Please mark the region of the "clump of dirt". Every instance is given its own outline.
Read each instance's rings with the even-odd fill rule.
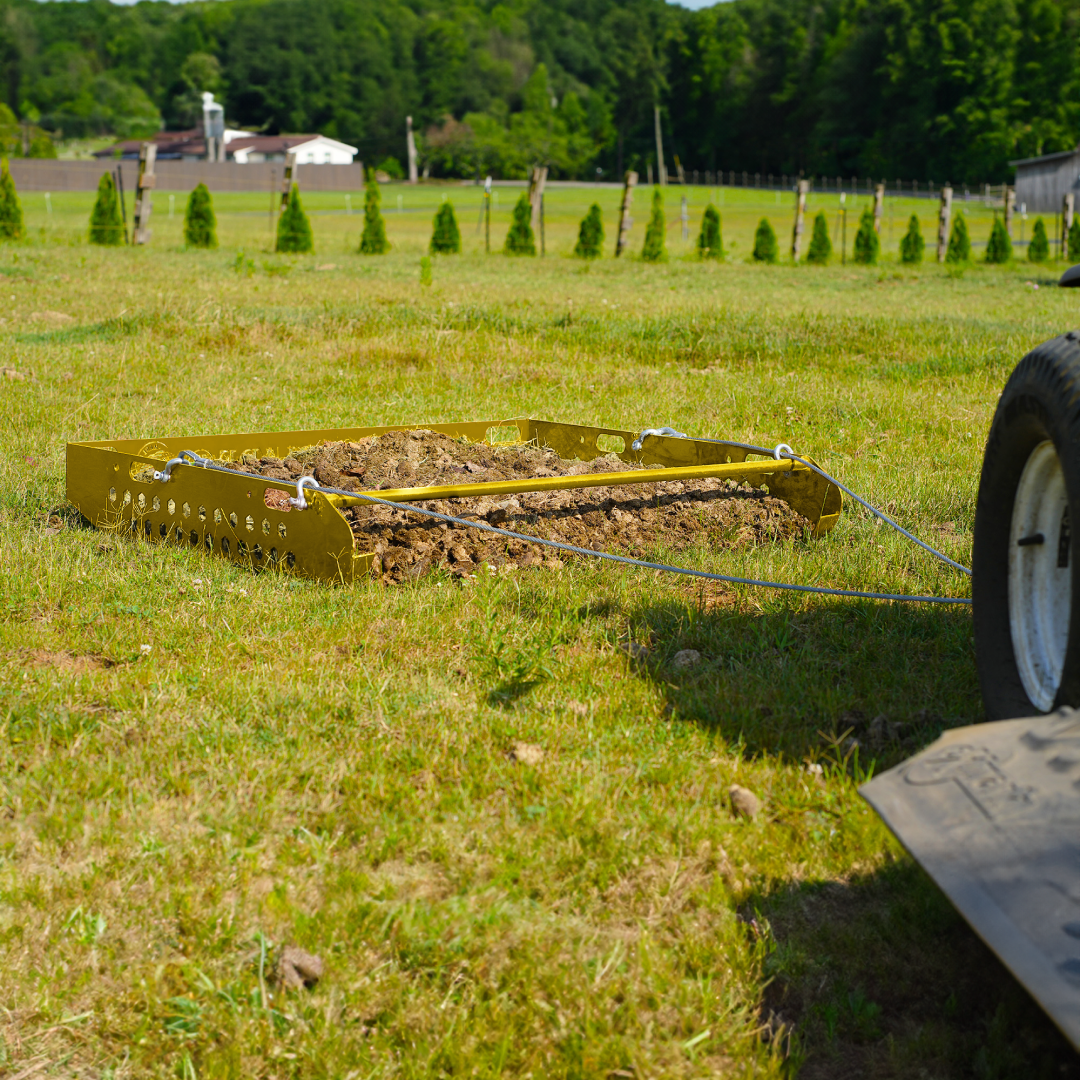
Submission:
[[[726,549],[804,536],[811,524],[781,500],[749,486],[711,478],[694,480],[517,494],[507,497],[432,500],[415,505],[578,546],[640,557],[659,545],[678,550],[705,540],[714,548]],[[389,433],[360,440],[304,448],[284,460],[247,458],[233,466],[239,471],[285,481],[312,474],[323,487],[360,491],[628,471],[646,471],[654,466],[631,465],[610,454],[587,462],[562,460],[551,450],[533,445],[489,446],[422,430]],[[376,569],[388,583],[414,579],[437,567],[459,575],[475,574],[481,566],[560,567],[563,561],[551,549],[425,518],[387,507],[358,505],[344,509],[360,550],[378,554]]]

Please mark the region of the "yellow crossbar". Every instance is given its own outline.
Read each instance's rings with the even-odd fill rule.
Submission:
[[[515,494],[529,492],[578,489],[712,478],[730,479],[739,481],[759,478],[779,472],[811,472],[807,467],[789,460],[776,461],[728,463],[625,471],[606,473],[527,478],[503,481],[392,489],[374,490],[364,493],[387,501],[402,502]],[[328,500],[338,505],[362,500],[339,495],[327,495]]]

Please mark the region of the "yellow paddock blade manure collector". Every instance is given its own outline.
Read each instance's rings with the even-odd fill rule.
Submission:
[[[737,443],[646,433],[635,450],[633,432],[520,418],[501,421],[374,427],[67,443],[67,496],[85,518],[96,527],[159,542],[193,547],[256,568],[278,568],[325,582],[349,582],[371,570],[375,553],[359,551],[341,508],[364,501],[355,497],[305,488],[300,506],[287,504],[287,497],[298,494],[296,484],[241,472],[220,471],[187,464],[172,466],[167,483],[160,479],[163,464],[185,452],[216,463],[241,462],[246,458],[284,458],[304,448],[420,429],[495,447],[530,444],[551,449],[561,458],[588,461],[611,452],[626,463],[650,466],[642,470],[373,491],[368,494],[396,503],[602,486],[636,485],[711,477],[763,487],[811,522],[814,536],[821,536],[835,526],[843,505],[840,489],[798,461],[772,459],[747,461],[748,448]],[[285,493],[268,501],[268,490]]]

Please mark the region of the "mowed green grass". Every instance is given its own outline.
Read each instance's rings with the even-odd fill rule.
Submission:
[[[317,254],[289,259],[268,251],[268,195],[218,197],[220,251],[187,253],[159,192],[152,247],[100,250],[82,241],[90,195],[24,196],[31,240],[0,249],[0,363],[26,378],[0,377],[0,673],[0,1075],[201,1077],[1056,1076],[1077,1060],[858,797],[856,783],[952,726],[981,719],[968,609],[837,600],[722,586],[582,561],[458,583],[435,575],[408,586],[328,587],[85,529],[65,506],[65,441],[528,416],[629,428],[666,425],[697,435],[793,445],[955,558],[967,561],[983,441],[1002,385],[1028,347],[1077,325],[1076,294],[1048,287],[1062,267],[901,268],[890,245],[879,267],[760,267],[745,260],[766,200],[725,192],[726,263],[700,265],[672,227],[668,264],[566,258],[593,191],[558,189],[549,194],[548,258],[522,261],[483,255],[474,188],[444,188],[459,206],[466,254],[434,259],[433,286],[419,285],[419,261],[442,189],[383,189],[392,254],[357,256],[360,195],[310,194]],[[823,541],[650,554],[725,573],[844,587],[967,596],[970,583],[853,508]],[[855,711],[909,724],[910,744],[846,757],[838,743]],[[326,971],[311,990],[281,991],[275,965],[288,944],[321,956]],[[752,822],[733,818],[726,793],[733,782],[753,789],[764,808]],[[507,758],[518,739],[544,749],[536,766]],[[502,189],[492,238],[500,247],[513,195]],[[611,250],[617,191],[600,193]],[[638,194],[633,247],[640,250],[647,200]],[[774,211],[781,242],[790,228],[790,200]],[[700,666],[676,670],[675,652],[699,650]],[[703,202],[693,191],[692,237]]]

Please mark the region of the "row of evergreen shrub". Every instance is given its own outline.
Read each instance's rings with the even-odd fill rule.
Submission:
[[[110,172],[101,177],[90,221],[89,242],[102,245],[119,245],[126,239],[117,190]],[[184,243],[195,248],[217,248],[216,221],[209,190],[201,183],[190,193],[184,219]],[[304,253],[313,251],[313,237],[309,219],[302,207],[298,186],[294,183],[285,209],[279,218],[276,241],[277,252]],[[380,206],[381,195],[378,183],[372,177],[366,186],[364,224],[359,251],[373,256],[390,250]],[[6,162],[0,162],[0,240],[19,240],[25,235],[21,205]],[[534,256],[537,249],[531,223],[532,208],[527,195],[521,193],[503,246],[506,254]],[[445,200],[436,212],[429,250],[431,254],[453,254],[461,251],[461,235],[451,203]],[[667,261],[662,190],[655,187],[642,255],[644,261]],[[580,224],[574,255],[588,260],[602,255],[604,232],[600,207],[594,203]],[[876,264],[881,248],[870,207],[862,213],[854,244],[854,262],[869,265]],[[696,248],[701,258],[723,258],[720,213],[711,204],[705,209]],[[806,258],[809,264],[826,265],[833,253],[826,215],[821,211],[815,217]],[[945,262],[957,264],[971,261],[971,244],[964,215],[959,212],[953,220]],[[779,245],[770,221],[762,217],[755,234],[753,260],[766,263],[779,262]],[[987,263],[1007,263],[1012,257],[1012,244],[1003,222],[996,215],[984,258]],[[921,263],[925,248],[918,217],[913,214],[900,245],[901,262],[911,265]],[[1033,262],[1047,261],[1051,249],[1042,217],[1036,219],[1026,257]],[[1080,216],[1068,231],[1068,251],[1080,253]]]

